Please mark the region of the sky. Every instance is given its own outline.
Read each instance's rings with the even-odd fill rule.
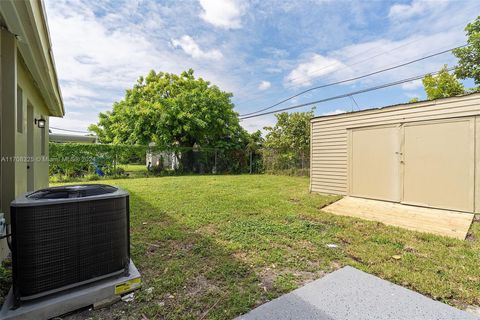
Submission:
[[[194,0],[190,1],[116,0],[46,0],[46,9],[54,56],[66,113],[65,118],[50,118],[51,127],[83,131],[91,124],[98,122],[98,114],[111,109],[114,102],[122,99],[126,89],[131,88],[138,78],[151,70],[178,73],[191,68],[195,70],[195,74],[232,93],[236,111],[241,115],[269,106],[287,97],[310,87],[346,79],[382,69],[465,44],[466,40],[464,29],[467,23],[473,21],[480,12],[480,3],[476,0],[347,1],[337,0],[302,0],[296,1],[274,0]],[[445,64],[456,65],[456,59],[450,52],[439,56],[374,76],[314,91],[284,103],[279,108],[322,99],[438,70]],[[331,114],[406,102],[414,97],[426,98],[420,80],[393,87],[315,105],[315,115]],[[243,120],[240,124],[250,132],[275,124],[274,114]],[[297,111],[309,111],[312,106],[292,110]],[[472,82],[467,80],[466,87],[473,86]]]

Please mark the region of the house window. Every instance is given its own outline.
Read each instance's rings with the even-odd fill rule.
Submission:
[[[18,86],[17,87],[17,132],[22,133],[23,133],[23,93],[22,89]]]

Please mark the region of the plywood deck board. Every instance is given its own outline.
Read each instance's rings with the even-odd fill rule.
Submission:
[[[362,218],[367,220],[378,221],[389,225],[401,227],[415,231],[426,232],[459,239],[464,240],[467,234],[475,214],[461,212],[437,209],[413,206],[390,202],[352,197],[344,197],[338,201],[324,208],[323,210],[332,214]]]

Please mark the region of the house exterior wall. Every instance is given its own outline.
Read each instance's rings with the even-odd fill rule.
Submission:
[[[32,171],[32,190],[48,186],[48,117],[49,111],[24,63],[22,58],[17,49],[17,41],[14,35],[1,28],[0,33],[0,142],[1,158],[0,167],[0,208],[8,223],[10,222],[9,216],[10,202],[18,196],[29,190],[27,174],[28,170]],[[38,125],[27,123],[28,105],[33,109],[33,119],[43,118],[47,121],[44,129],[38,128]],[[2,240],[0,244],[0,261],[8,252],[6,241]],[[27,153],[28,137],[31,137],[32,154]],[[17,119],[20,115],[21,119]]]
[[[337,115],[314,118],[311,121],[311,164],[310,191],[329,194],[349,195],[349,153],[348,149],[351,129],[365,127],[408,123],[419,121],[427,121],[480,115],[480,93],[463,96],[389,107],[381,109],[375,109]],[[480,209],[480,193],[477,186],[475,196],[476,212]],[[475,161],[479,163],[480,159],[479,139],[476,139],[476,151]],[[478,137],[480,129],[480,117],[475,117],[476,126],[475,131]],[[475,169],[475,184],[480,187],[480,174]]]
[[[48,186],[48,180],[49,176],[48,171],[49,167],[48,162],[48,144],[49,112],[47,106],[41,96],[25,66],[19,58],[18,69],[18,86],[23,90],[23,133],[19,133],[18,128],[16,131],[16,155],[27,156],[28,160],[32,160],[29,164],[33,172],[33,190]],[[28,162],[23,161],[16,163],[16,172],[17,190],[16,195],[29,191],[26,184],[27,180],[27,168]],[[45,128],[39,128],[35,123],[28,125],[27,120],[27,109],[28,103],[33,107],[33,119],[46,119]],[[33,139],[32,144],[33,148],[31,158],[27,152],[27,138],[29,125],[33,131]]]

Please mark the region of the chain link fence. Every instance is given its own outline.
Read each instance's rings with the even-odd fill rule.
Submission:
[[[51,182],[61,182],[83,180],[97,180],[103,177],[110,178],[160,176],[190,174],[256,174],[260,173],[298,175],[308,176],[309,172],[309,154],[302,152],[280,152],[276,150],[268,149],[249,150],[245,149],[194,148],[165,148],[145,146],[63,143],[50,143],[49,168]]]
[[[171,175],[194,174],[225,174],[264,173],[261,153],[258,151],[242,149],[196,148],[165,148],[145,146],[63,143],[50,143],[49,160],[49,172],[51,182],[61,182],[83,180],[97,180],[103,177],[110,178],[157,176]]]
[[[278,150],[272,149],[262,149],[261,152],[263,169],[265,173],[274,174],[308,176],[310,169],[310,153],[302,151],[296,152],[282,152]]]

